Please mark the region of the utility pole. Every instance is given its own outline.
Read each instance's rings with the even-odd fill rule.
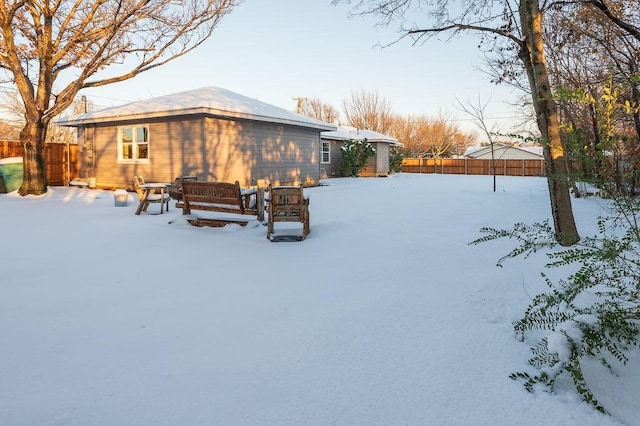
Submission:
[[[303,103],[308,99],[305,97],[294,97],[293,100],[297,101],[297,104],[296,113],[300,114],[301,112],[302,107]]]

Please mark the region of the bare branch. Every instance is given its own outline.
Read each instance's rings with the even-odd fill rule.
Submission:
[[[416,34],[440,33],[451,32],[455,33],[463,31],[473,31],[498,35],[507,38],[516,44],[520,45],[524,42],[512,32],[503,30],[499,28],[486,27],[474,25],[453,23],[449,25],[435,28],[419,29],[413,29],[406,32],[411,35]]]
[[[613,23],[624,30],[630,35],[640,41],[640,28],[624,18],[623,13],[618,13],[612,9],[606,0],[586,0],[586,2],[600,11]],[[638,5],[634,2],[630,7],[632,9],[626,8],[626,10],[637,10]],[[625,10],[625,8],[621,8],[619,9]]]
[[[350,96],[343,101],[343,112],[348,125],[361,129],[370,130],[384,134],[389,126],[391,117],[391,106],[387,99],[379,95],[378,91],[370,91],[362,90],[358,92],[351,92]]]

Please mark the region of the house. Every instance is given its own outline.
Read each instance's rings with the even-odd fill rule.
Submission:
[[[329,131],[325,131],[321,133],[321,157],[320,164],[322,177],[340,177],[340,166],[342,157],[341,148],[345,141],[352,140],[366,140],[372,145],[376,152],[374,156],[370,158],[368,164],[360,175],[369,177],[386,176],[390,173],[390,146],[403,146],[398,140],[389,136],[369,130],[359,130],[353,127],[341,126],[337,130]]]
[[[203,181],[239,181],[242,186],[252,185],[263,178],[277,185],[299,184],[316,185],[320,178],[320,135],[322,131],[336,130],[336,126],[311,118],[220,88],[206,87],[180,93],[157,97],[58,120],[58,125],[76,127],[79,147],[79,168],[81,177],[94,180],[98,187],[131,187],[133,175],[143,175],[147,181],[171,182],[178,176],[192,175]]]
[[[514,146],[498,143],[493,143],[493,158],[497,160],[509,160],[513,159],[522,160],[543,160],[542,147],[524,147]],[[472,147],[467,149],[464,154],[464,157],[476,159],[492,159],[492,151],[491,146],[484,146],[482,147]]]

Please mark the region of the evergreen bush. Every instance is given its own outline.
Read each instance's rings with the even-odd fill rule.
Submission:
[[[357,177],[366,166],[370,158],[374,156],[376,151],[366,138],[362,140],[346,140],[341,148],[342,152],[342,160],[340,170],[342,176],[347,177]]]
[[[389,161],[390,173],[396,173],[402,171],[402,163],[404,156],[402,149],[396,146],[391,145],[390,148],[390,156]]]

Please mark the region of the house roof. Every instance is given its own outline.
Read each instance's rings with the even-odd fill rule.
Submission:
[[[63,126],[78,127],[88,124],[189,115],[207,115],[232,119],[242,119],[299,126],[321,130],[334,130],[338,128],[334,125],[312,118],[224,89],[216,87],[205,87],[179,93],[156,97],[123,105],[90,112],[71,117],[62,118],[58,120],[57,124]]]
[[[379,133],[374,131],[358,129],[354,127],[344,126],[340,126],[337,130],[329,131],[325,131],[321,133],[321,138],[325,139],[340,140],[344,141],[347,140],[361,140],[366,139],[370,142],[379,142],[388,143],[394,145],[402,146],[402,144],[396,139],[390,136]]]
[[[522,151],[542,157],[543,155],[542,151],[542,147],[520,147],[508,145],[500,143],[494,143],[494,150],[504,151],[509,150],[513,150]],[[484,154],[491,151],[491,146],[485,146],[481,147],[471,147],[467,148],[463,156],[473,158]]]

